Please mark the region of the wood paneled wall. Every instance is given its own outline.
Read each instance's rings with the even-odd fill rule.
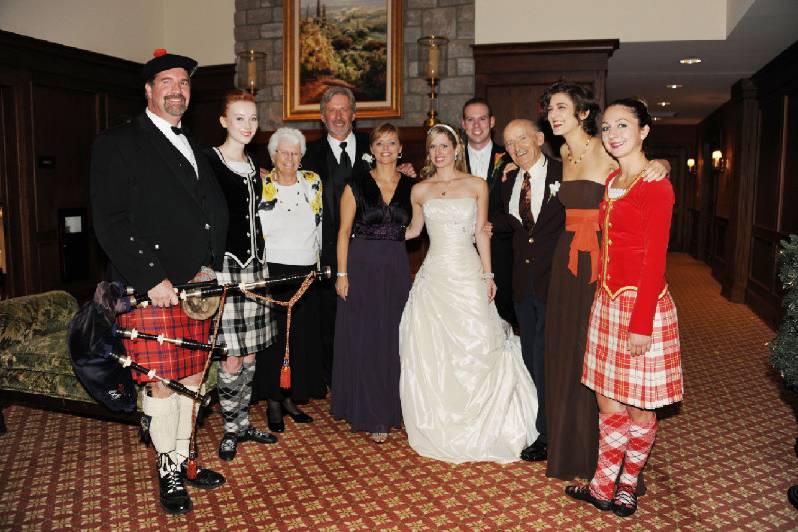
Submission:
[[[777,276],[779,242],[789,234],[798,232],[798,103],[798,43],[794,43],[751,78],[741,80],[731,88],[731,99],[699,124],[696,148],[699,171],[693,191],[694,205],[689,208],[695,224],[687,246],[692,254],[712,265],[713,274],[721,283],[723,294],[732,301],[748,303],[770,325],[776,325],[782,313],[781,306],[782,290]],[[717,148],[723,152],[726,163],[723,172],[712,169],[711,152]]]
[[[665,159],[671,164],[671,173],[669,178],[673,184],[675,199],[669,244],[669,251],[687,251],[691,229],[691,218],[690,213],[693,208],[695,175],[689,173],[686,163],[688,158],[695,157],[694,148],[696,141],[696,127],[689,125],[662,125],[655,123],[643,146],[649,159]]]
[[[140,77],[141,64],[6,32],[0,31],[0,196],[7,253],[4,296],[15,296],[55,289],[68,290],[81,300],[90,297],[105,268],[106,260],[94,236],[89,205],[89,170],[91,146],[96,135],[103,129],[126,122],[145,110],[143,83]],[[221,96],[233,83],[233,65],[198,70],[193,79],[192,108],[197,107],[192,125],[208,143],[223,132],[216,119]],[[65,231],[58,215],[67,212],[85,213],[84,224],[85,252],[78,262],[80,271],[65,271],[71,247],[77,243]]]
[[[791,233],[798,233],[798,41],[752,77],[756,90],[759,112],[758,155],[754,187],[753,222],[750,240],[751,252],[750,270],[745,295],[746,300],[759,314],[772,323],[776,323],[781,315],[781,300],[783,294],[778,276],[778,256],[779,242]]]
[[[123,122],[143,108],[143,88],[139,80],[140,64],[5,32],[0,32],[0,89],[3,105],[2,135],[5,148],[0,161],[4,215],[6,221],[7,267],[6,296],[16,296],[58,288],[67,290],[82,298],[89,296],[102,272],[103,256],[91,232],[88,182],[91,145],[96,134],[110,125]],[[80,263],[80,271],[65,275],[65,252],[74,241],[70,242],[58,217],[68,210],[85,214],[83,222],[86,239],[81,248],[86,251]]]
[[[562,78],[589,87],[603,106],[606,97],[605,86],[609,59],[619,44],[617,40],[592,40],[588,41],[563,41],[553,42],[473,45],[475,65],[475,95],[486,98],[491,104],[496,120],[496,132],[499,140],[505,125],[513,118],[538,119],[538,104],[540,97],[548,86]]]

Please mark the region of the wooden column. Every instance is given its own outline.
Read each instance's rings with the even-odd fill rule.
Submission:
[[[733,209],[731,213],[726,260],[726,274],[722,280],[722,294],[733,302],[744,303],[750,267],[751,235],[752,235],[754,200],[756,192],[756,183],[759,134],[759,110],[756,87],[751,79],[742,79],[732,86],[732,99],[737,112],[738,127],[735,142],[736,151],[733,163],[733,174],[735,178],[733,185],[732,201]]]

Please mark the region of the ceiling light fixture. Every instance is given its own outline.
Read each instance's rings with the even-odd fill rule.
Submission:
[[[660,107],[667,107],[671,105],[671,102],[667,101],[658,101],[660,102],[656,102],[656,105]]]
[[[683,87],[683,85],[681,84],[668,84],[664,86],[669,89],[678,89]]]
[[[661,120],[662,118],[658,116],[652,116],[652,120],[656,122]]]
[[[698,64],[702,62],[701,58],[700,58],[696,56],[691,56],[693,57],[688,57],[680,59],[679,62],[682,64],[692,65],[693,64]]]

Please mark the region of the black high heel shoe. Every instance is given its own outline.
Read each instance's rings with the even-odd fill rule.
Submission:
[[[300,411],[296,415],[286,411],[285,415],[289,416],[295,423],[309,423],[313,422],[313,418],[305,413]]]
[[[287,398],[282,401],[281,406],[282,411],[284,416],[288,416],[296,423],[309,423],[313,422],[313,418],[300,410],[297,407],[290,398]],[[290,411],[294,410],[295,412]]]
[[[284,414],[282,408],[281,403],[270,399],[268,400],[267,413],[267,419],[269,431],[272,432],[283,433],[285,429],[285,425],[283,419]]]

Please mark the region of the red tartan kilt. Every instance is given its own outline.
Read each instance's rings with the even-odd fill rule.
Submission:
[[[125,339],[123,343],[127,353],[137,363],[156,372],[159,376],[173,380],[184,378],[203,371],[208,354],[206,351],[185,349],[166,342],[160,344],[155,340],[146,340],[139,338],[134,341]],[[154,334],[172,338],[183,338],[204,342],[208,341],[212,320],[196,320],[189,318],[179,304],[168,308],[159,308],[151,306],[124,314],[117,317],[118,326],[127,329],[136,329],[140,332]],[[147,375],[132,371],[133,378],[138,384],[153,381]]]
[[[680,401],[683,397],[683,387],[677,314],[672,298],[667,291],[658,301],[653,323],[651,348],[644,355],[633,357],[628,352],[628,327],[637,294],[635,290],[628,290],[611,299],[605,290],[598,289],[592,306],[583,368],[582,383],[596,392],[622,403],[645,409],[652,409]]]

